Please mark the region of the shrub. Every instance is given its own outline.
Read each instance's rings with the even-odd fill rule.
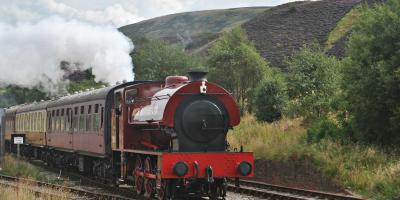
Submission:
[[[320,121],[313,126],[307,130],[307,141],[310,142],[318,142],[323,139],[327,138],[335,140],[340,140],[344,139],[346,135],[346,131],[348,131],[348,129],[343,127],[339,127],[335,122],[326,118],[321,118]]]
[[[254,96],[254,106],[255,114],[256,118],[260,121],[272,122],[277,121],[281,119],[288,99],[286,91],[286,84],[282,77],[276,72],[275,75],[265,78],[257,88],[256,88]]]
[[[316,120],[327,115],[328,113],[332,111],[331,103],[339,93],[339,86],[341,62],[339,62],[336,58],[325,55],[320,46],[316,45],[305,46],[301,49],[292,57],[287,62],[289,71],[287,76],[288,80],[288,91],[291,101],[290,100],[289,110],[291,114],[296,116],[299,115],[305,118],[305,122],[311,123]]]

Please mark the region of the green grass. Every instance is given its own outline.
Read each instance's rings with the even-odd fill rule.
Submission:
[[[246,21],[254,17],[258,14],[268,9],[268,7],[250,7],[246,8],[240,8],[226,9],[212,10],[188,12],[173,14],[159,17],[128,25],[121,27],[120,30],[134,41],[144,36],[151,38],[176,37],[177,33],[187,37],[187,33],[191,36],[207,32],[218,33],[227,28],[235,26],[240,22]]]
[[[247,148],[244,150],[254,151],[256,158],[260,158],[274,160],[287,160],[292,157],[302,158],[303,157],[311,158],[316,166],[326,175],[332,179],[340,183],[343,187],[367,197],[375,199],[393,199],[400,198],[400,155],[393,153],[388,153],[376,147],[358,144],[345,144],[325,139],[318,143],[310,144],[306,142],[305,129],[300,126],[300,120],[288,120],[286,119],[274,124],[256,122],[253,116],[248,115],[243,117],[240,125],[234,130],[230,132],[228,139],[232,147],[238,148],[241,145]]]
[[[11,176],[37,180],[42,181],[46,180],[46,177],[44,176],[40,173],[40,169],[27,162],[20,160],[15,159],[15,158],[10,155],[6,155],[3,160],[0,161],[0,165],[1,171],[0,169],[0,174]]]
[[[362,6],[356,6],[356,7],[349,11],[337,24],[337,25],[333,31],[331,31],[326,42],[326,50],[327,50],[331,49],[336,42],[348,33],[351,29],[356,20],[358,19],[361,14],[362,8]]]

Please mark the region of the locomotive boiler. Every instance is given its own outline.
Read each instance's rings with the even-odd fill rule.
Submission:
[[[252,152],[229,152],[227,137],[228,130],[239,124],[240,120],[239,110],[231,94],[222,87],[207,81],[205,72],[190,72],[188,76],[169,76],[163,81],[135,81],[66,96],[54,100],[16,106],[7,109],[5,117],[7,126],[5,132],[8,151],[16,151],[10,139],[13,134],[24,134],[27,142],[22,148],[22,154],[27,157],[34,157],[64,168],[68,168],[92,175],[117,184],[132,184],[137,193],[149,198],[155,196],[159,199],[171,199],[178,196],[187,195],[208,196],[213,199],[224,197],[226,193],[226,178],[252,178],[254,165]]]

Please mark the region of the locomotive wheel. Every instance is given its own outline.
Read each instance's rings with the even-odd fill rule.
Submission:
[[[161,182],[161,186],[160,187],[157,191],[157,199],[160,200],[167,200],[169,196],[167,189],[168,189],[167,182],[166,180],[162,180]]]
[[[161,185],[159,189],[157,189],[157,199],[160,200],[172,200],[174,197],[173,191],[171,189],[174,185],[174,183],[170,181],[163,179],[161,181]]]
[[[147,198],[153,197],[155,193],[155,179],[145,178],[144,183],[145,191],[144,196]],[[152,169],[151,159],[148,157],[147,157],[144,164],[144,172],[147,173],[152,173]]]
[[[136,171],[140,171],[143,172],[143,166],[141,158],[138,155],[135,162],[135,169],[133,173],[135,185],[135,190],[138,195],[141,195],[143,192],[143,186],[144,180],[143,182],[144,177],[139,175],[136,175]]]

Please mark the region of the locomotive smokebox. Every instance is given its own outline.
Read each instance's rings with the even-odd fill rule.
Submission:
[[[206,71],[197,70],[193,70],[193,71],[188,72],[189,76],[189,80],[190,82],[197,81],[207,81],[206,76],[208,72]]]

